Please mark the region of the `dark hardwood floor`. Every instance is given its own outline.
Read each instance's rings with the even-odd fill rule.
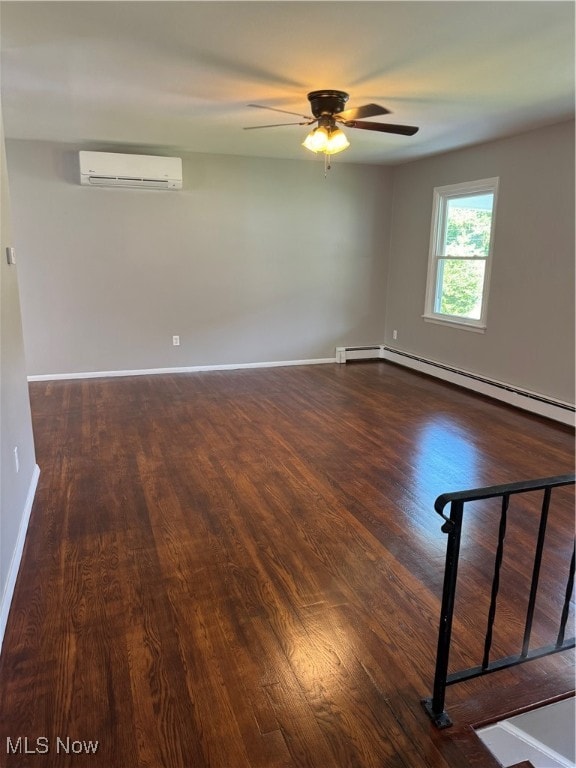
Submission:
[[[431,693],[446,539],[432,504],[439,493],[572,472],[574,467],[574,435],[569,429],[383,362],[41,383],[30,386],[40,479],[0,661],[0,765],[10,768],[294,768],[497,768],[471,727],[574,689],[574,657],[567,652],[450,688],[446,702],[455,726],[440,732],[431,725],[419,701]],[[451,666],[478,664],[499,521],[492,506],[478,504],[465,522]],[[515,653],[521,638],[537,522],[531,503],[512,504],[494,638],[495,653]],[[534,628],[535,642],[548,642],[561,608],[574,528],[574,491],[570,488],[555,491]]]

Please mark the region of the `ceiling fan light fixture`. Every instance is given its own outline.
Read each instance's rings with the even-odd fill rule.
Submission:
[[[336,154],[347,149],[350,145],[350,143],[342,130],[337,128],[330,132],[326,148],[324,150],[326,154]]]
[[[343,131],[337,128],[328,127],[321,125],[308,134],[302,145],[306,148],[316,153],[321,152],[329,155],[336,154],[348,148],[350,144],[346,136]]]
[[[316,153],[321,152],[325,152],[329,141],[329,134],[327,128],[321,125],[310,132],[302,144],[307,149]]]

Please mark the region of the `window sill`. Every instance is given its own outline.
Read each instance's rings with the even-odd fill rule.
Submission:
[[[486,329],[485,325],[467,322],[464,320],[443,318],[437,316],[425,315],[421,315],[425,322],[447,326],[454,327],[458,329],[470,331],[477,333],[484,333]]]

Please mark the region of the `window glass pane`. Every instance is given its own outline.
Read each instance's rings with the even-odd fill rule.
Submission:
[[[469,261],[458,259],[440,259],[438,263],[437,288],[435,312],[464,318],[480,320],[481,316],[484,276],[486,263],[482,260]]]
[[[487,258],[489,250],[493,201],[493,193],[486,193],[471,196],[452,198],[447,201],[446,215],[445,239],[443,252],[445,256],[472,257],[478,257]]]

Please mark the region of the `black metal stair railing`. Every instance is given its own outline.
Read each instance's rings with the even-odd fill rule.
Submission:
[[[437,649],[435,674],[432,697],[423,700],[422,704],[437,727],[444,728],[453,724],[444,707],[447,686],[521,664],[525,662],[575,647],[575,637],[565,638],[571,597],[574,585],[575,555],[573,551],[569,568],[563,605],[556,640],[553,644],[530,650],[530,640],[552,491],[554,487],[575,485],[576,475],[571,474],[524,482],[520,482],[440,495],[435,502],[435,510],[445,521],[441,530],[448,534],[443,591]],[[498,538],[484,646],[483,657],[480,665],[454,673],[448,673],[449,656],[456,590],[460,544],[465,503],[501,497],[501,511]],[[509,503],[512,495],[540,491],[544,491],[529,594],[521,651],[515,655],[492,661],[490,655],[506,533]],[[451,508],[448,517],[443,511],[449,503]]]

